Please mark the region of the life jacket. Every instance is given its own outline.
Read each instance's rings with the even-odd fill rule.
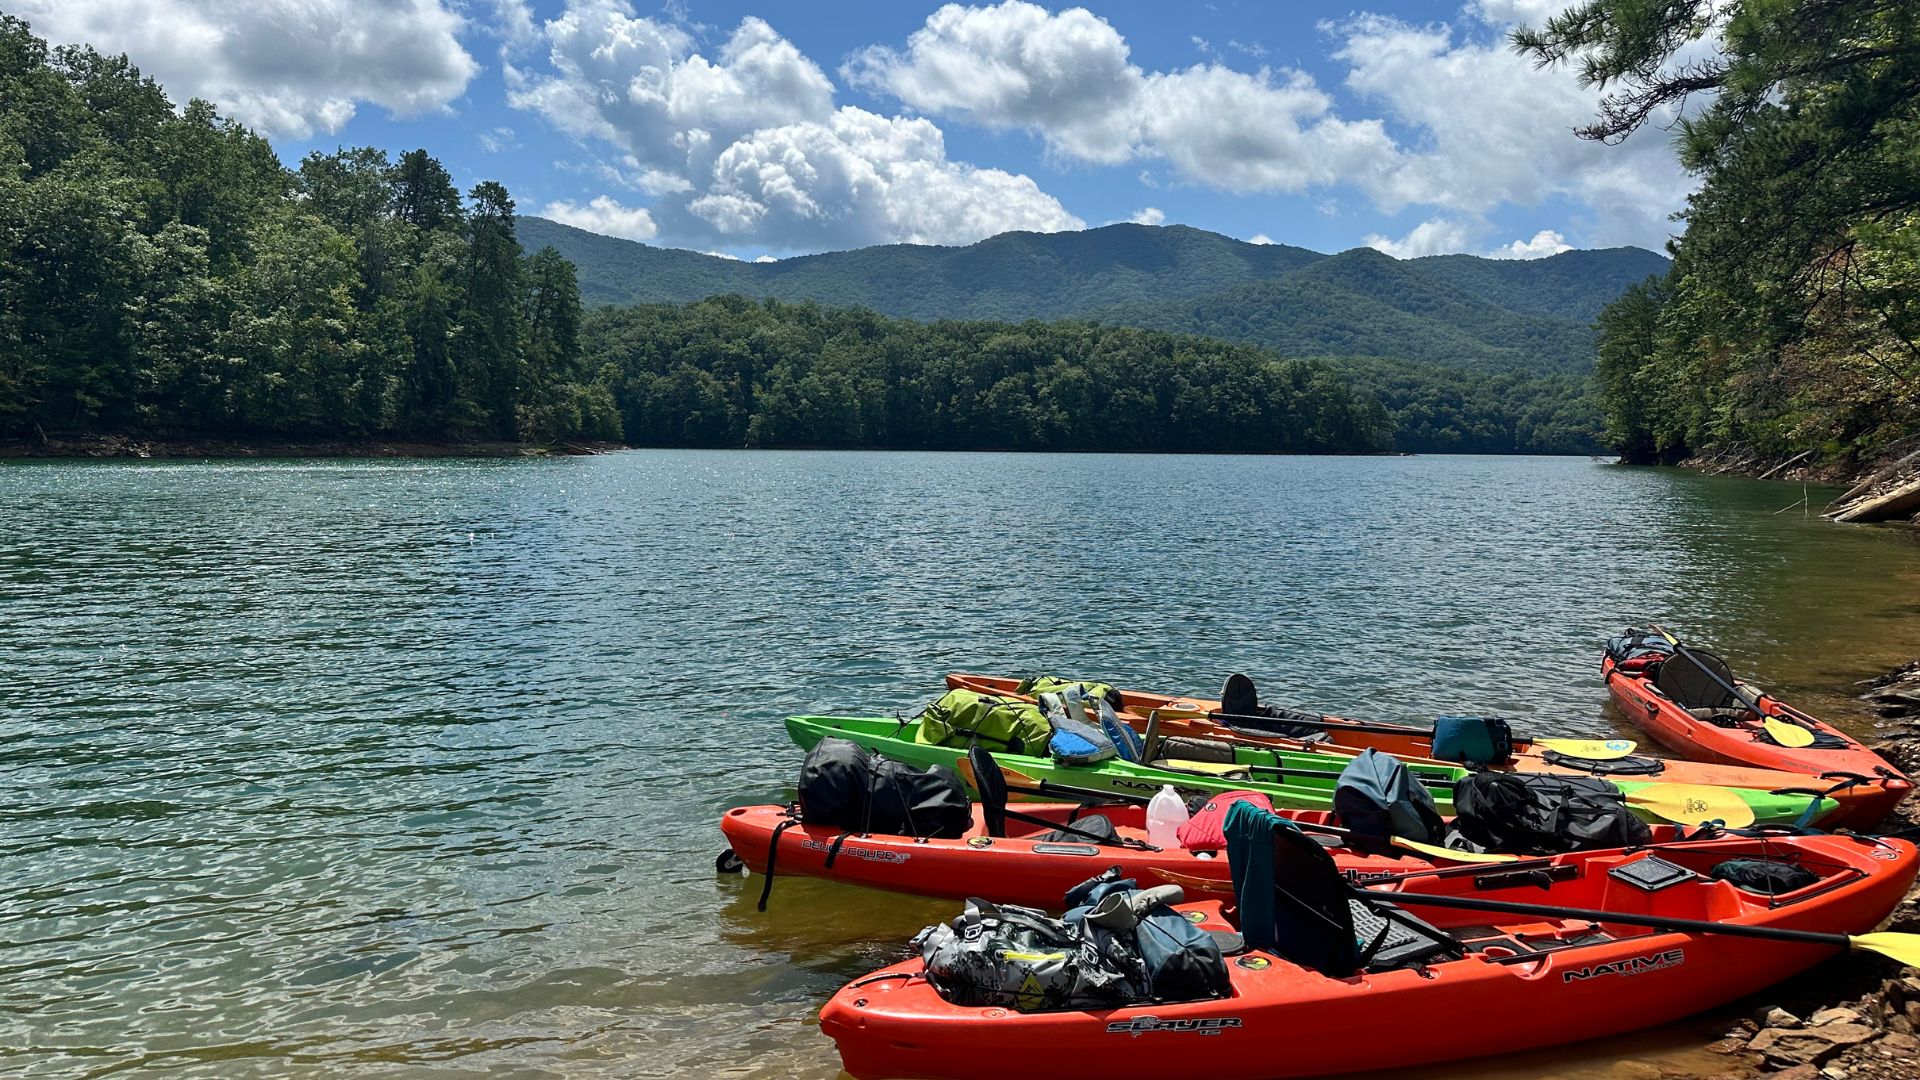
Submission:
[[[922,713],[915,734],[916,742],[941,746],[964,747],[977,743],[992,751],[1044,755],[1052,729],[1038,706],[1032,702],[984,694],[966,689],[954,689],[947,692]]]
[[[1022,681],[1016,688],[1016,694],[1035,697],[1047,693],[1059,693],[1070,687],[1076,687],[1088,701],[1105,700],[1115,709],[1121,708],[1120,694],[1112,685],[1100,682],[1068,680],[1052,676],[1033,676]]]
[[[1038,699],[1052,732],[1048,742],[1048,752],[1057,760],[1068,765],[1089,765],[1118,756],[1118,750],[1114,741],[1099,723],[1086,720],[1086,702],[1074,686],[1057,693],[1045,692]]]
[[[1273,809],[1269,795],[1256,791],[1233,791],[1211,796],[1176,832],[1181,847],[1191,851],[1223,851],[1227,845],[1224,829],[1226,816],[1230,807],[1237,802],[1246,801],[1268,811]]]

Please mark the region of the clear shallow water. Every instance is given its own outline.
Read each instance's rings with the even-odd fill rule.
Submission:
[[[1836,528],[1791,510],[1798,488],[1553,459],[1387,459],[640,452],[559,461],[0,463],[0,1073],[26,1077],[466,1077],[833,1076],[836,1058],[810,1019],[832,988],[896,956],[901,941],[950,906],[783,878],[768,916],[753,912],[753,884],[712,875],[720,809],[785,797],[798,763],[778,720],[793,711],[917,709],[949,669],[1090,674],[1140,688],[1212,690],[1231,669],[1251,672],[1273,699],[1379,718],[1420,719],[1439,711],[1498,711],[1551,734],[1610,730],[1596,659],[1604,636],[1651,617],[1718,646],[1741,672],[1845,723],[1868,723],[1839,686],[1920,654],[1920,543],[1909,531]],[[1698,1054],[1687,1031],[1422,1075],[1597,1075],[1622,1046],[1669,1061]]]

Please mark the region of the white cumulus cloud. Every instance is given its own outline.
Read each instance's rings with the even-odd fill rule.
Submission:
[[[1601,95],[1565,68],[1541,70],[1509,47],[1504,30],[1519,22],[1537,23],[1563,6],[1564,0],[1474,0],[1459,12],[1459,26],[1363,14],[1322,24],[1329,54],[1360,107],[1336,109],[1333,97],[1307,72],[1282,66],[1232,67],[1208,46],[1209,62],[1174,70],[1149,71],[1134,63],[1127,40],[1110,22],[1080,7],[1054,12],[1022,0],[987,5],[944,5],[897,45],[876,45],[855,52],[840,71],[851,82],[939,119],[1034,133],[1053,157],[1099,164],[1160,160],[1183,180],[1229,191],[1287,193],[1351,186],[1389,214],[1414,206],[1432,208],[1461,243],[1485,232],[1487,217],[1498,207],[1564,199],[1576,207],[1568,224],[1591,242],[1661,246],[1691,184],[1657,129],[1611,147],[1580,141],[1571,132],[1593,118]],[[1250,46],[1233,50],[1251,58],[1267,55]]]
[[[604,195],[595,197],[585,205],[563,200],[548,203],[540,212],[541,216],[588,231],[638,241],[652,240],[659,230],[646,208],[629,208]]]
[[[1419,133],[1418,148],[1404,151],[1393,169],[1356,177],[1378,206],[1391,211],[1415,204],[1478,217],[1506,204],[1536,205],[1551,197],[1564,197],[1584,208],[1578,216],[1590,243],[1660,247],[1673,227],[1669,219],[1693,186],[1660,131],[1643,132],[1613,147],[1574,138],[1572,130],[1594,117],[1599,94],[1579,86],[1571,71],[1539,68],[1507,47],[1503,37],[1484,42],[1458,38],[1445,24],[1414,26],[1386,17],[1362,16],[1330,29],[1340,40],[1333,56],[1347,64],[1346,85],[1395,120]]]
[[[1277,243],[1271,237],[1264,233],[1257,233],[1248,239],[1248,243],[1256,245],[1271,245]]]
[[[317,131],[337,132],[365,102],[403,118],[443,109],[462,94],[480,68],[457,38],[465,25],[456,5],[439,0],[9,0],[7,10],[30,21],[36,33],[56,43],[87,43],[106,53],[127,53],[136,65],[163,85],[177,104],[198,96],[214,102],[225,113],[268,135],[303,138]]]
[[[1561,233],[1556,230],[1541,230],[1528,240],[1515,240],[1503,247],[1494,249],[1488,256],[1495,258],[1516,259],[1533,259],[1547,257],[1573,249]]]
[[[1148,206],[1136,211],[1128,220],[1133,223],[1151,226],[1158,226],[1163,224],[1165,220],[1165,214],[1160,208]]]
[[[1056,231],[1084,225],[1028,177],[950,160],[941,130],[927,118],[889,116],[835,104],[835,87],[820,68],[761,18],[745,17],[710,58],[702,53],[691,33],[675,23],[637,15],[623,0],[571,0],[560,15],[543,26],[549,48],[545,68],[509,64],[505,72],[512,106],[533,112],[588,143],[604,143],[618,150],[618,164],[602,163],[602,173],[661,200],[649,208],[660,234],[679,244],[755,244],[787,251],[891,242],[965,243],[1008,230]]]
[[[1331,100],[1301,71],[1263,67],[1249,74],[1214,62],[1169,72],[1147,72],[1131,63],[1129,46],[1111,23],[1079,7],[1055,14],[1024,0],[1011,0],[988,7],[943,6],[908,38],[903,49],[875,46],[856,52],[841,72],[858,86],[892,95],[920,111],[992,127],[1032,130],[1058,155],[1107,165],[1144,157],[1164,158],[1188,178],[1236,191],[1296,191],[1362,170],[1388,168],[1395,148],[1376,121],[1349,122],[1330,115]]]
[[[1379,234],[1368,235],[1363,241],[1364,246],[1373,248],[1396,258],[1405,259],[1464,251],[1469,245],[1471,230],[1462,223],[1438,219],[1421,222],[1401,238],[1395,239]]]

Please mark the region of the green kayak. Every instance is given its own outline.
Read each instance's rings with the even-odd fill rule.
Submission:
[[[1148,796],[1168,784],[1185,793],[1255,790],[1268,794],[1277,808],[1330,809],[1338,774],[1353,759],[1348,756],[1237,745],[1233,749],[1238,775],[1218,775],[1109,759],[1093,765],[1064,765],[1051,758],[996,752],[995,761],[1038,781],[1089,791]],[[917,741],[918,722],[883,718],[805,716],[785,720],[790,739],[807,750],[829,735],[847,739],[895,760],[921,767],[938,764],[953,767],[966,749]],[[1805,813],[1811,798],[1803,795],[1778,795],[1754,789],[1724,788],[1750,806],[1758,823],[1793,823]],[[1441,815],[1453,814],[1451,784],[1468,774],[1464,767],[1409,762],[1406,766],[1430,789]],[[1637,790],[1662,787],[1658,782],[1610,781],[1630,798]],[[1823,799],[1816,820],[1838,808],[1833,799]],[[1649,821],[1666,820],[1636,805],[1635,813]],[[1234,767],[1195,765],[1209,770]]]

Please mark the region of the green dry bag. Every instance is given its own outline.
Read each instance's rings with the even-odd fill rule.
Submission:
[[[915,738],[920,743],[962,748],[977,743],[990,751],[1045,755],[1051,728],[1038,706],[1030,702],[994,696],[963,689],[949,690],[922,713]]]

